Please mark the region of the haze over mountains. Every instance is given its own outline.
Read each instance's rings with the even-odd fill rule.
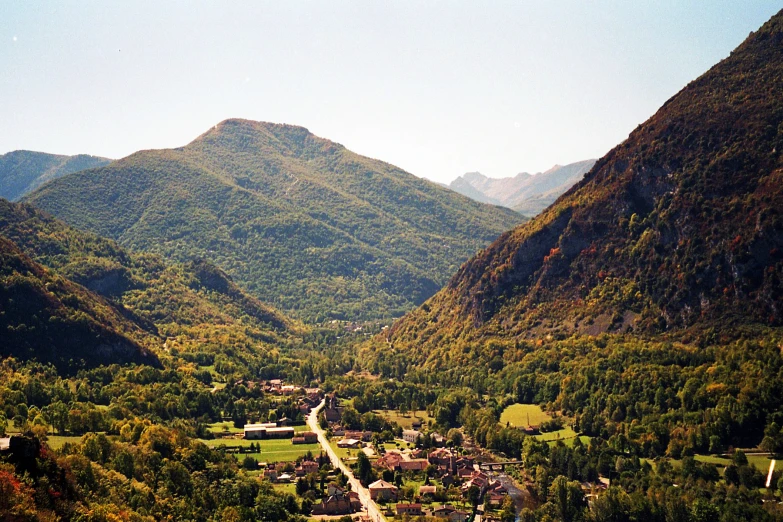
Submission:
[[[467,173],[453,180],[448,186],[454,191],[481,202],[508,207],[527,216],[535,216],[551,204],[561,195],[583,178],[594,164],[596,160],[586,160],[562,166],[556,165],[546,171],[534,175],[523,172],[513,177],[501,178],[489,178],[478,172]]]
[[[164,150],[142,151],[101,168],[86,170],[55,180],[26,197],[26,201],[80,228],[111,238],[132,249],[155,252],[183,262],[199,257],[214,262],[260,299],[307,320],[320,321],[332,318],[361,319],[398,316],[431,296],[468,257],[524,218],[509,209],[477,203],[386,163],[357,155],[340,145],[315,136],[302,127],[233,119],[222,122],[183,148]]]
[[[536,218],[508,232],[460,268],[449,284],[427,303],[392,326],[387,340],[415,360],[429,359],[435,365],[449,358],[445,351],[456,339],[565,337],[576,333],[637,332],[641,335],[664,334],[677,338],[713,342],[765,327],[783,325],[783,81],[783,19],[778,14],[730,55],[665,103],[657,113],[596,163],[583,180]]]
[[[103,166],[111,162],[110,159],[82,154],[73,156],[59,155],[30,151],[18,150],[0,156],[0,197],[13,201],[17,200],[46,182],[80,170]]]

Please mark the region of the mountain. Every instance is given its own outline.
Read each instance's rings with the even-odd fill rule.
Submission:
[[[0,329],[3,341],[0,345],[0,357],[12,356],[23,359],[32,358],[52,363],[65,371],[102,364],[123,363],[141,363],[159,366],[158,358],[149,350],[153,337],[121,314],[104,299],[53,273],[33,261],[6,237],[0,236]]]
[[[103,166],[111,162],[110,159],[82,154],[73,156],[57,155],[40,152],[17,150],[0,156],[0,197],[15,201],[47,182],[71,173],[86,169]]]
[[[467,173],[451,182],[449,188],[474,200],[485,203],[504,206],[528,216],[537,215],[552,203],[562,194],[583,178],[595,163],[595,160],[586,160],[562,166],[556,165],[547,171],[536,174],[520,173],[513,177],[503,178],[489,178],[478,172]]]
[[[183,263],[196,258],[210,259],[256,297],[309,321],[322,321],[329,318],[364,319],[398,316],[433,295],[464,260],[524,218],[511,210],[479,204],[386,163],[357,155],[338,144],[315,136],[302,127],[231,119],[220,123],[182,149],[142,151],[101,168],[82,171],[53,181],[28,196],[26,201],[76,226],[114,239],[130,249],[154,252]]]
[[[438,365],[457,339],[564,339],[575,334],[597,335],[603,332],[627,332],[707,345],[783,326],[783,81],[783,12],[779,13],[728,56],[665,103],[660,110],[599,161],[582,180],[536,218],[508,232],[461,267],[448,285],[428,302],[396,323],[382,340],[408,356],[413,364],[426,358]]]
[[[306,329],[241,290],[226,273],[202,258],[181,265],[168,263],[156,255],[129,252],[113,241],[75,229],[45,213],[28,205],[13,203],[0,199],[0,235],[11,241],[30,258],[61,278],[102,296],[106,302],[153,339],[156,346],[175,344],[181,352],[188,351],[217,354],[230,345],[237,358],[247,364],[259,364],[276,353],[277,348],[296,341]]]

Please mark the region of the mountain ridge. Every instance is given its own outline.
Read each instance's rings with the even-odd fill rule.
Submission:
[[[594,164],[596,160],[586,160],[564,165],[556,165],[545,171],[535,174],[522,172],[512,177],[500,178],[490,178],[478,172],[469,172],[452,181],[449,188],[478,201],[507,207],[528,216],[534,216],[542,211],[584,176]]]
[[[436,356],[450,340],[482,337],[519,338],[566,337],[576,334],[596,335],[605,332],[635,332],[640,335],[664,334],[672,338],[707,343],[747,334],[757,328],[779,327],[783,321],[783,157],[783,84],[775,79],[783,76],[783,11],[769,21],[727,57],[667,101],[660,110],[593,166],[589,173],[536,218],[508,232],[461,267],[445,288],[421,307],[393,325],[383,340],[405,349],[415,338],[416,352]]]
[[[151,251],[182,262],[198,258],[212,259],[255,296],[301,318],[317,322],[327,319],[363,319],[398,316],[433,294],[464,259],[524,218],[511,210],[479,204],[382,161],[366,158],[298,126],[230,119],[217,124],[183,147],[135,153],[102,168],[83,171],[60,179],[29,195],[25,200],[79,227],[114,239],[133,250]]]
[[[15,150],[0,156],[0,197],[15,201],[47,182],[77,171],[105,165],[113,160],[105,158],[83,154],[71,156],[24,150]]]

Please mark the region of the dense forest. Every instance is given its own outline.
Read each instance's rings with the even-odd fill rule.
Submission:
[[[463,261],[511,227],[523,221],[522,216],[510,210],[476,202],[382,162],[357,155],[338,144],[315,136],[302,127],[227,119],[181,149],[139,152],[99,169],[92,169],[62,178],[31,194],[24,200],[74,225],[111,238],[134,250],[153,252],[182,262],[205,257],[231,275],[256,297],[311,323],[332,320],[360,320],[398,317],[434,294]]]

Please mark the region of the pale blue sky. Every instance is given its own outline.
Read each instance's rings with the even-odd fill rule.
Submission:
[[[145,2],[38,2],[6,0],[0,6],[0,153],[20,148],[65,154],[86,153],[118,158],[140,149],[173,147],[186,144],[215,123],[233,117],[297,124],[362,154],[393,163],[417,175],[444,182],[470,170],[501,177],[603,155],[686,84],[722,58],[782,7],[782,2],[761,0],[434,2],[405,1],[307,2]]]

